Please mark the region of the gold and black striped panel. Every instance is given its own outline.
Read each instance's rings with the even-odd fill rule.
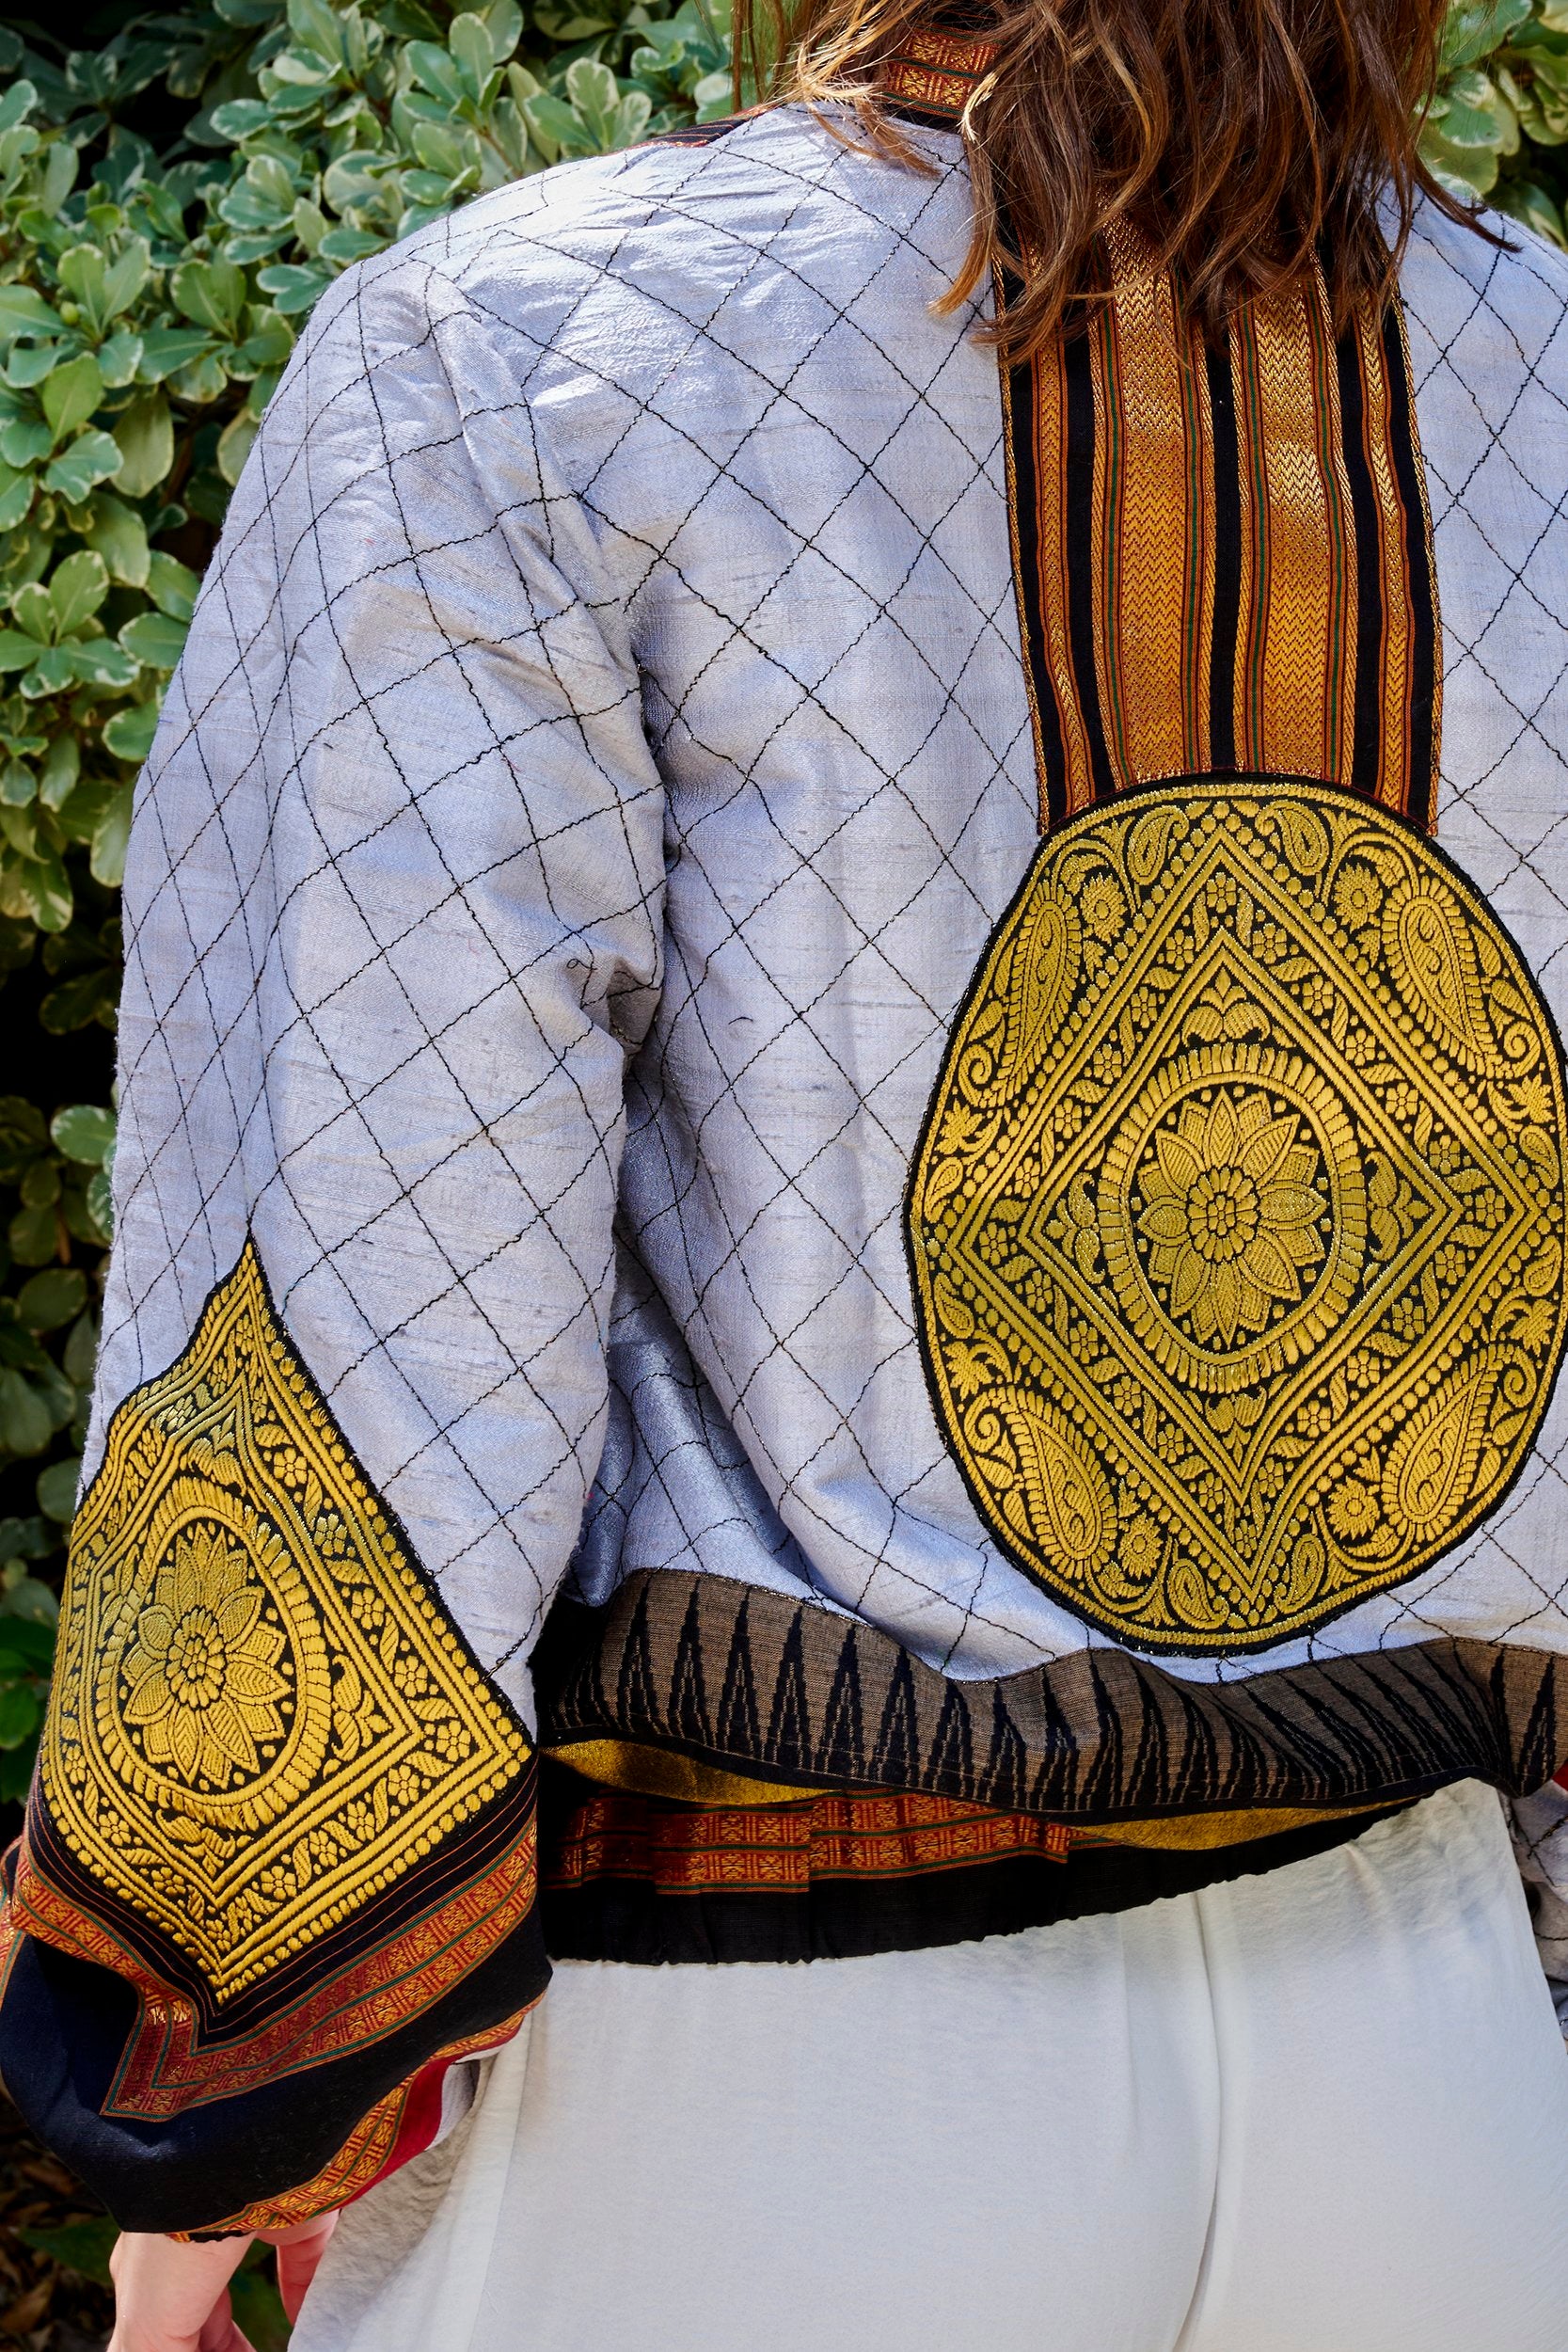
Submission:
[[[1440,700],[1435,577],[1402,318],[1395,304],[1379,323],[1362,316],[1337,337],[1322,271],[1297,288],[1239,312],[1221,348],[1179,326],[1174,286],[1125,224],[1107,235],[1110,295],[1079,328],[1007,373],[1005,403],[1015,567],[1046,828],[1131,787],[1186,775],[1279,775],[1340,785],[1432,830]]]

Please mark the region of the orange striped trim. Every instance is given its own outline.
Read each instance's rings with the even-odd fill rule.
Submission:
[[[307,2182],[275,2199],[257,2201],[220,2221],[195,2232],[168,2233],[185,2243],[247,2232],[286,2228],[318,2217],[361,2197],[379,2181],[432,2141],[434,2129],[425,2130],[416,2145],[404,2145],[410,2108],[434,2100],[438,2114],[441,2080],[450,2066],[473,2054],[498,2048],[514,2038],[535,2002],[495,2026],[446,2045],[411,2076],[375,2104],[327,2165]]]
[[[667,1808],[639,1797],[617,1793],[591,1799],[574,1814],[548,1866],[546,1886],[569,1892],[603,1877],[644,1879],[663,1894],[696,1894],[714,1889],[796,1892],[824,1879],[885,1879],[958,1868],[1025,1854],[1059,1863],[1067,1859],[1072,1836],[1065,1824],[920,1793],[818,1796],[798,1806]]]
[[[111,1933],[100,1919],[69,1900],[34,1867],[26,1844],[20,1848],[6,1924],[127,1979],[139,1994],[138,2017],[103,2112],[147,2119],[166,2118],[210,2102],[230,2098],[386,2037],[415,2019],[460,1983],[528,1917],[537,1894],[537,1831],[531,1819],[526,1830],[483,1876],[370,1950],[359,1949],[344,1968],[310,1980],[305,1998],[248,2034],[219,2041],[204,2036],[196,2005],[186,1991],[151,1969],[142,1953]]]
[[[1109,296],[1070,334],[1007,374],[1005,414],[1018,600],[1035,726],[1043,824],[1049,827],[1124,789],[1190,774],[1270,774],[1340,785],[1404,814],[1424,831],[1433,826],[1441,713],[1435,571],[1402,313],[1360,321],[1336,339],[1323,275],[1238,313],[1221,348],[1178,327],[1175,285],[1138,233],[1120,222],[1108,230]]]

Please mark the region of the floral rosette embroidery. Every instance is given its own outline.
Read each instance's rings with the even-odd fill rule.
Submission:
[[[1430,1566],[1497,1504],[1529,1449],[1563,1351],[1564,1109],[1560,1050],[1521,954],[1474,889],[1406,822],[1339,789],[1241,780],[1175,786],[1089,812],[1048,838],[989,950],[954,1030],[915,1165],[908,1214],[915,1292],[939,1419],[981,1514],[1006,1553],[1072,1609],[1143,1647],[1248,1650],[1286,1639]]]

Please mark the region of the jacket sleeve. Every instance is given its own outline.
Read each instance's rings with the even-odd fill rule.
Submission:
[[[625,1069],[657,1003],[663,875],[661,787],[645,739],[626,616],[582,500],[541,439],[541,413],[568,411],[581,469],[583,401],[530,327],[527,272],[493,235],[482,291],[448,273],[430,237],[339,282],[294,358],[246,466],[139,793],[129,867],[117,1212],[87,1486],[74,1527],[57,1679],[24,1836],[9,1858],[0,2071],[32,2125],[131,2228],[189,2230],[295,2218],[342,2201],[434,2131],[445,2065],[506,2038],[548,1975],[535,1918],[530,1648],[574,1543],[600,1447]]]

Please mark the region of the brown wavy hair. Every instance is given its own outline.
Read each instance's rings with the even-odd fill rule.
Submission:
[[[1104,230],[1119,218],[1142,235],[1160,268],[1172,270],[1182,314],[1212,334],[1247,299],[1290,286],[1321,256],[1338,325],[1363,301],[1380,308],[1390,296],[1418,195],[1475,227],[1474,215],[1433,181],[1416,145],[1436,77],[1444,0],[1001,0],[961,27],[997,44],[991,68],[975,88],[960,124],[971,160],[975,215],[969,249],[938,313],[958,309],[999,263],[1012,278],[1006,319],[979,330],[1019,358],[1039,348],[1105,289]],[[828,109],[828,120],[855,144],[927,169],[878,93],[879,71],[942,10],[930,0],[738,0],[737,67],[771,95]],[[1379,228],[1379,203],[1392,203],[1393,242]]]

